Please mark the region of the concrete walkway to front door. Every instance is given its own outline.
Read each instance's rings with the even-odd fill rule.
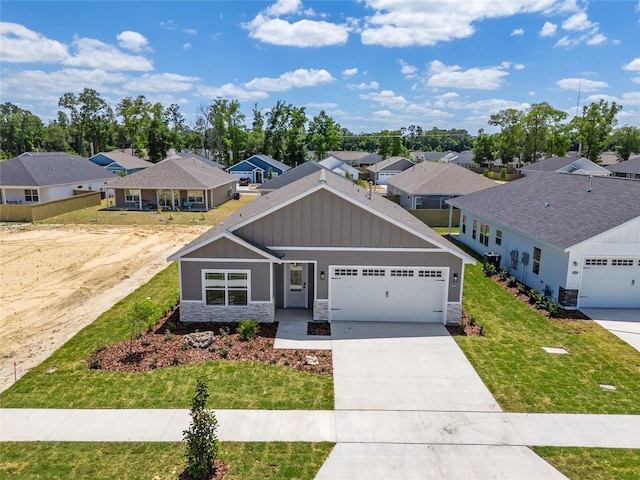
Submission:
[[[335,410],[375,410],[398,411],[410,410],[431,411],[498,412],[502,410],[444,326],[440,324],[376,322],[331,322],[334,371]]]

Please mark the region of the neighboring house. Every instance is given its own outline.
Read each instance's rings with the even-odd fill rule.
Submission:
[[[168,158],[146,169],[110,182],[107,186],[108,200],[108,207],[136,210],[143,210],[160,208],[207,211],[225,202],[234,196],[236,189],[236,182],[234,177],[217,168],[209,166],[194,158]]]
[[[220,163],[213,160],[207,158],[201,155],[189,152],[182,152],[180,153],[174,153],[170,154],[167,158],[194,158],[212,167],[218,168],[224,170],[228,167]]]
[[[310,174],[327,168],[321,165],[321,162],[310,160],[288,170],[283,174],[258,186],[256,189],[261,195],[265,195],[274,190],[276,190],[286,186]]]
[[[372,155],[368,152],[360,151],[331,151],[325,158],[320,160],[334,159],[341,162],[351,166],[357,166],[359,161],[363,158]]]
[[[344,177],[348,177],[358,181],[360,172],[354,167],[348,164],[343,162],[332,156],[330,156],[318,162],[318,164]]]
[[[250,318],[263,322],[275,321],[277,309],[311,309],[315,320],[346,320],[359,321],[456,323],[460,320],[464,265],[475,261],[396,204],[376,195],[325,169],[320,169],[282,188],[274,190],[239,209],[217,225],[168,258],[179,263],[181,320],[189,322],[234,321]]]
[[[450,159],[455,156],[455,152],[447,151],[449,152],[428,151],[424,152],[422,151],[410,152],[411,158],[417,163],[425,161],[439,162],[446,158]]]
[[[611,172],[599,165],[583,157],[579,158],[571,157],[550,157],[528,165],[519,168],[519,172],[526,176],[532,175],[541,172],[549,172],[568,173],[577,175],[610,176]]]
[[[387,185],[387,194],[391,196],[397,195],[400,205],[407,210],[422,209],[446,209],[450,207],[444,201],[454,197],[475,192],[496,186],[495,182],[483,176],[452,163],[443,163],[424,161],[388,180]]]
[[[153,163],[135,156],[123,152],[118,150],[107,152],[101,152],[89,158],[90,161],[97,165],[101,166],[114,173],[125,176],[140,170],[150,167]]]
[[[266,155],[258,154],[250,157],[226,169],[227,172],[235,177],[238,182],[240,178],[249,178],[251,183],[262,183],[278,176],[290,169],[290,167]]]
[[[462,152],[458,153],[452,158],[450,160],[451,163],[454,163],[462,167],[468,168],[473,166],[477,166],[474,153],[467,150]]]
[[[502,256],[500,265],[525,284],[558,299],[560,306],[566,309],[585,308],[640,308],[640,200],[640,182],[610,177],[591,177],[544,172],[484,191],[449,200],[448,203],[461,210],[462,218],[459,240],[480,254],[496,252]]]
[[[631,179],[635,179],[640,180],[640,155],[635,156],[631,157],[626,161],[620,162],[616,164],[610,165],[605,168],[614,174],[613,175],[617,177],[621,177]]]
[[[414,162],[406,158],[398,156],[394,156],[381,161],[367,168],[371,180],[380,185],[386,185],[388,180],[414,166]]]
[[[0,162],[0,203],[15,204],[34,204],[72,197],[75,191],[103,191],[106,183],[116,178],[116,175],[82,157],[61,152],[29,152],[13,158]]]

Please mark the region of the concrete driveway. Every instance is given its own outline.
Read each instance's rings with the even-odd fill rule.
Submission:
[[[640,309],[605,309],[587,308],[580,311],[612,333],[617,336],[640,352]]]
[[[334,373],[335,410],[388,410],[392,411],[413,410],[497,412],[502,411],[488,390],[444,326],[436,324],[369,322],[332,322],[332,342]]]

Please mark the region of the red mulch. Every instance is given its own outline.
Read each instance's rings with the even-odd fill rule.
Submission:
[[[242,360],[282,366],[320,375],[333,376],[332,353],[327,350],[289,350],[273,348],[278,323],[260,324],[260,333],[251,341],[242,341],[235,332],[233,323],[186,324],[179,321],[179,307],[149,331],[143,333],[132,341],[125,341],[103,347],[92,354],[87,361],[87,367],[120,372],[140,372],[183,364],[200,363],[212,360]],[[183,337],[189,333],[212,330],[216,336],[211,347],[203,349],[190,347]],[[305,357],[311,355],[317,357],[319,365],[307,365]]]
[[[463,311],[461,320],[458,325],[446,325],[447,329],[452,336],[484,336],[485,332],[483,328],[480,324],[476,323],[467,313]]]

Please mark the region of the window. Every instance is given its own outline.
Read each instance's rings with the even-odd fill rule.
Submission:
[[[140,200],[140,190],[138,189],[125,189],[125,202],[139,202]]]
[[[363,269],[362,274],[364,276],[385,276],[385,270],[381,269]]]
[[[39,200],[38,193],[37,189],[25,189],[24,194],[25,192],[25,201],[28,202],[38,202]]]
[[[474,219],[473,222],[472,235],[472,239],[476,239],[477,237],[477,220]]]
[[[613,266],[633,266],[634,262],[633,259],[612,259],[611,264]]]
[[[462,217],[462,234],[466,234],[466,229],[467,217],[468,216],[464,215]]]
[[[419,273],[419,277],[426,278],[430,277],[433,278],[442,278],[442,271],[436,270],[420,270]]]
[[[608,262],[607,259],[589,258],[585,260],[585,266],[607,266]]]
[[[358,274],[358,270],[356,269],[342,268],[338,268],[334,270],[334,275],[338,277],[343,276],[357,276]]]
[[[390,272],[390,276],[393,277],[413,277],[414,275],[414,271],[412,270],[406,270],[392,269]]]
[[[533,252],[533,263],[532,270],[534,274],[539,274],[540,270],[541,253],[541,249],[534,247]]]
[[[188,202],[195,203],[203,203],[203,191],[197,190],[188,190],[187,192],[187,196]]]
[[[419,196],[415,198],[415,209],[422,209],[422,197]]]
[[[219,271],[215,272],[205,272],[204,284],[205,294],[205,300],[207,305],[219,305],[223,306],[244,305],[248,305],[248,272],[234,271]]]
[[[500,230],[496,230],[496,233],[495,244],[499,246],[502,244],[502,231]]]
[[[479,240],[482,245],[488,246],[490,234],[490,226],[483,223],[481,223],[480,230],[480,236]]]

